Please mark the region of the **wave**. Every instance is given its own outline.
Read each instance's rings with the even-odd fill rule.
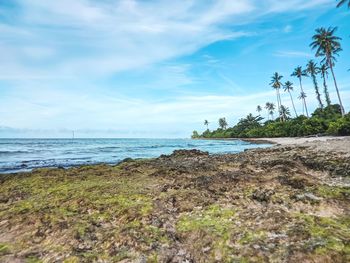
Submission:
[[[73,142],[69,139],[55,139],[51,140],[45,139],[30,139],[26,140],[18,139],[2,139],[0,147],[0,173],[4,173],[22,171],[26,171],[42,167],[69,167],[87,164],[107,163],[114,164],[126,158],[151,158],[159,156],[163,154],[169,154],[173,151],[179,149],[196,149],[208,152],[212,154],[240,152],[247,148],[258,147],[242,141],[222,141],[173,139],[109,139],[77,139]]]

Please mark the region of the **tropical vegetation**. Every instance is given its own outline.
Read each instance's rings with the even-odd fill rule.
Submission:
[[[298,113],[293,98],[294,84],[288,80],[283,83],[283,76],[276,72],[271,76],[270,86],[276,91],[277,111],[274,102],[266,102],[263,107],[258,104],[256,108],[258,115],[248,114],[245,118],[241,118],[236,125],[229,127],[225,117],[219,119],[219,127],[215,130],[210,131],[208,127],[209,122],[205,120],[206,129],[201,135],[196,131],[193,132],[192,138],[239,138],[262,137],[288,137],[318,135],[350,135],[350,113],[346,114],[337,82],[334,69],[337,57],[342,50],[340,42],[341,38],[335,35],[337,28],[333,27],[325,28],[322,27],[317,29],[310,45],[311,49],[315,51],[315,58],[321,58],[320,64],[313,60],[309,61],[304,70],[301,66],[297,66],[292,73],[290,77],[296,77],[299,82],[300,93],[297,98],[301,100],[302,106],[302,113]],[[314,87],[318,107],[310,116],[306,99],[307,95],[303,88],[303,78],[310,77]],[[329,73],[332,76],[334,88],[337,94],[338,104],[332,104],[329,92],[329,86],[327,82]],[[293,119],[289,108],[283,104],[281,96],[282,89],[289,95],[293,111],[294,118]],[[321,78],[323,87],[323,94],[321,94],[317,78]],[[339,1],[338,7],[346,3],[350,9],[350,1]],[[262,113],[264,108],[267,113]]]

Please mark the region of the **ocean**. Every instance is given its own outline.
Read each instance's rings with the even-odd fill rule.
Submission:
[[[241,152],[247,149],[259,147],[267,147],[270,145],[260,144],[253,144],[239,140],[202,140],[180,139],[0,139],[0,173],[8,173],[30,171],[35,168],[48,167],[69,167],[81,165],[102,163],[115,164],[126,158],[151,158],[160,156],[162,154],[169,154],[178,149],[196,149],[209,152],[210,154],[227,153],[236,153]]]

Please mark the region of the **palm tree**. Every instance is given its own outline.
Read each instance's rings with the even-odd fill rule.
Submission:
[[[298,115],[296,111],[292,95],[291,94],[291,90],[292,92],[294,88],[293,87],[293,83],[289,81],[287,81],[284,85],[284,91],[289,93],[290,97],[293,107],[296,117],[298,117]]]
[[[317,29],[316,30],[316,34],[311,38],[314,40],[310,45],[312,49],[316,49],[316,57],[324,57],[324,61],[329,67],[331,71],[340,105],[342,115],[346,114],[345,113],[340,94],[338,88],[333,68],[336,60],[335,57],[341,50],[340,38],[334,35],[334,34],[337,29],[336,27],[334,28],[330,27],[326,29],[322,27]]]
[[[290,112],[289,108],[283,105],[281,105],[280,111],[280,115],[283,116],[283,117],[285,120],[289,118],[290,116]]]
[[[207,130],[209,130],[208,126],[209,124],[208,120],[205,120],[204,123],[205,126],[207,126]]]
[[[324,92],[326,100],[327,106],[329,106],[331,105],[331,101],[330,98],[326,81],[326,78],[328,78],[328,71],[329,67],[325,64],[323,63],[320,68],[321,77],[323,80]]]
[[[226,129],[227,125],[228,125],[226,119],[227,118],[220,118],[219,120],[219,124],[220,128],[225,129]]]
[[[262,112],[262,108],[259,104],[256,109],[256,110],[259,114],[260,115],[261,110]]]
[[[338,4],[337,3],[337,8],[341,7],[342,6],[347,3],[348,8],[350,8],[350,0],[340,0]]]
[[[305,101],[306,97],[307,97],[305,92],[302,91],[298,97],[298,99]],[[303,105],[303,115],[304,113],[304,105],[305,105],[306,112],[308,115],[307,110],[306,104],[304,104]]]
[[[300,86],[301,94],[305,94],[305,96],[302,97],[303,104],[303,108],[305,108],[307,117],[309,117],[306,102],[306,94],[304,93],[302,83],[302,78],[303,76],[307,76],[306,72],[304,70],[303,71],[301,66],[299,66],[293,70],[295,71],[290,75],[296,77],[300,80],[299,81]],[[304,114],[304,109],[303,112]]]
[[[319,73],[319,68],[318,68],[316,63],[312,60],[310,60],[306,66],[306,71],[311,77],[313,81],[314,86],[317,100],[318,100],[320,108],[323,109],[323,105],[319,91],[316,75]]]
[[[274,115],[275,105],[273,103],[267,102],[265,107],[268,111],[268,114],[271,115],[271,119],[273,120],[274,119]]]
[[[276,90],[277,100],[278,112],[280,112],[280,108],[281,104],[282,104],[279,90],[283,85],[281,82],[281,79],[284,77],[278,74],[280,73],[275,72],[272,77],[270,85]],[[283,116],[279,116],[281,117],[281,121],[283,121]]]
[[[269,119],[270,112],[269,111],[271,103],[270,102],[266,102],[265,107],[266,111],[267,109],[268,119]]]

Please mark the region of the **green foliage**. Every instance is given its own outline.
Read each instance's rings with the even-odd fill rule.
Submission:
[[[218,122],[219,122],[219,124],[220,128],[225,130],[228,125],[227,120],[226,122],[226,118],[220,118]]]
[[[293,137],[328,134],[335,135],[350,135],[350,112],[343,117],[341,115],[341,110],[340,105],[336,104],[334,105],[330,105],[322,109],[320,108],[316,109],[310,118],[308,118],[302,115],[295,118],[287,118],[285,122],[269,120],[262,124],[263,117],[259,116],[254,116],[250,114],[244,118],[240,119],[238,123],[235,126],[224,129],[220,128],[213,131],[206,130],[203,134],[198,136],[202,138],[246,138],[269,137]]]
[[[200,136],[197,131],[193,131],[192,136],[190,136],[194,139],[197,138],[201,137]]]
[[[329,134],[345,136],[348,135],[350,135],[350,113],[347,114],[343,116],[345,117],[340,118],[335,121],[331,122],[327,131]]]

